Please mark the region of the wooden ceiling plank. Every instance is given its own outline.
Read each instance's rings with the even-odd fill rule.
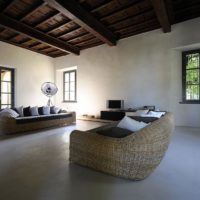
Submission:
[[[63,42],[60,40],[45,34],[31,27],[16,20],[4,15],[5,14],[0,14],[0,23],[1,25],[10,29],[16,32],[21,33],[29,37],[37,40],[44,43],[61,50],[66,52],[70,52],[75,54],[78,55],[80,54],[80,50],[77,48],[65,42]]]
[[[116,45],[117,37],[100,22],[95,18],[78,3],[77,1],[73,0],[66,0],[68,1],[62,0],[43,0],[46,2],[52,7],[55,9],[56,9],[73,21],[81,26],[85,29],[93,34],[102,41],[112,46],[115,45]]]
[[[153,7],[157,16],[159,22],[162,28],[164,33],[171,32],[171,27],[170,20],[168,15],[167,8],[166,4],[164,0],[151,0]]]
[[[92,13],[98,12],[100,10],[112,5],[113,3],[113,1],[108,1],[107,3],[103,2],[101,6],[100,4],[98,7],[92,9],[91,12]]]
[[[44,19],[40,22],[35,25],[35,27],[38,27],[44,24],[50,20],[54,19],[56,17],[61,15],[60,12],[55,12],[57,13],[50,14],[52,15],[45,18],[47,19]]]
[[[8,6],[9,8],[11,4],[12,5],[15,0],[7,0],[6,3],[5,1],[3,5],[1,5],[0,12],[2,12],[8,8]]]
[[[124,8],[117,10],[119,11],[114,11],[111,13],[109,13],[109,14],[102,17],[101,17],[100,21],[104,21],[108,19],[109,18],[113,17],[119,14],[120,13],[125,13],[130,9],[135,7],[139,8],[142,3],[143,5],[143,1],[139,2],[137,1],[133,3],[132,3],[129,5],[125,7],[122,7]]]
[[[8,1],[8,2],[6,6],[5,8],[4,6],[3,12],[5,12],[11,8],[9,7],[11,7],[19,0],[11,0],[13,1]]]
[[[46,32],[46,34],[49,34],[55,31],[56,30],[64,27],[68,25],[67,24],[71,23],[71,19],[70,21],[62,23],[58,25],[57,25]]]
[[[46,2],[39,2],[41,3],[36,3],[38,4],[34,5],[33,9],[32,7],[31,10],[27,10],[23,17],[20,18],[20,21],[24,21],[25,19],[33,14],[40,9],[41,9],[41,7],[46,5]]]
[[[44,55],[49,56],[49,55],[40,51],[28,48],[28,47],[22,44],[15,43],[11,41],[8,41],[2,38],[0,38],[0,41],[11,44],[12,45],[26,49],[34,52],[39,53]]]

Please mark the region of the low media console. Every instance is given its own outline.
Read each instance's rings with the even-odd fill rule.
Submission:
[[[105,111],[101,111],[100,118],[104,120],[111,120],[116,121],[120,120],[125,116],[127,112],[134,112],[137,110],[133,109],[131,110],[123,110],[109,111],[110,110]]]

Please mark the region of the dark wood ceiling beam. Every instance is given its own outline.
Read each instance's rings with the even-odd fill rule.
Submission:
[[[162,28],[164,33],[171,32],[171,27],[170,20],[168,15],[167,8],[166,4],[164,0],[151,0],[153,6],[159,22]]]
[[[25,35],[29,37],[37,40],[44,43],[61,50],[67,52],[69,52],[79,55],[80,53],[79,49],[65,42],[63,42],[60,40],[45,34],[29,26],[9,17],[4,15],[5,14],[0,14],[0,23],[1,25],[14,31]]]
[[[56,9],[69,18],[81,26],[85,29],[93,34],[102,41],[110,45],[116,45],[117,37],[110,31],[100,22],[95,18],[87,11],[82,7],[81,6],[77,1],[73,0],[66,0],[68,1],[62,0],[43,0],[46,2],[52,7],[55,9]]]

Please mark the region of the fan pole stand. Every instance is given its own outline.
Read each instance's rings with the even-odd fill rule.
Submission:
[[[53,104],[50,98],[50,96],[47,103],[47,107],[48,105],[50,108],[51,104],[53,107]]]

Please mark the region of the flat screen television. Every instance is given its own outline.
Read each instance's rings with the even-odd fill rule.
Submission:
[[[107,100],[107,108],[110,109],[123,109],[124,107],[124,100]]]

